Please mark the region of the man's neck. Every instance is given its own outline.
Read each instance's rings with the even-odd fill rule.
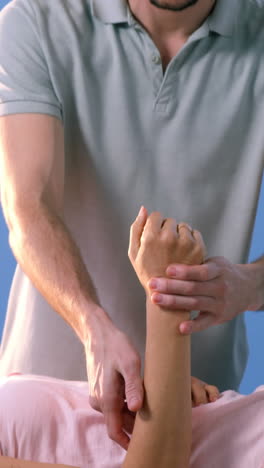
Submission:
[[[150,0],[128,0],[132,13],[153,38],[158,36],[162,39],[171,36],[176,36],[183,39],[187,39],[205,20],[209,15],[214,7],[217,0],[198,0],[197,3],[181,11],[174,11],[157,7],[150,2]],[[173,5],[173,1],[169,0],[170,5]],[[175,5],[178,2],[175,0]]]

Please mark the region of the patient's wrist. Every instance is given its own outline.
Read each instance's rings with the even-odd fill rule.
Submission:
[[[189,311],[177,310],[166,309],[166,308],[153,303],[151,299],[151,294],[146,294],[146,306],[147,330],[150,326],[153,327],[165,327],[168,331],[169,334],[177,335],[182,336],[179,327],[182,322],[190,320],[191,315]]]

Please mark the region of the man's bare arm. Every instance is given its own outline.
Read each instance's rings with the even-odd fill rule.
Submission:
[[[244,266],[246,267],[251,274],[252,278],[252,285],[254,286],[255,294],[253,292],[253,297],[252,304],[249,304],[249,309],[256,311],[264,311],[264,255],[256,260]]]
[[[19,264],[35,285],[51,305],[72,327],[83,342],[86,340],[92,318],[91,309],[95,312],[98,308],[98,302],[92,281],[83,263],[79,251],[70,234],[63,220],[64,166],[63,128],[59,120],[53,117],[35,114],[0,117],[0,151],[1,199],[3,210],[9,229],[9,239],[12,250]]]
[[[78,248],[63,219],[64,175],[64,141],[63,126],[59,120],[50,116],[38,114],[20,114],[0,117],[0,172],[1,200],[5,217],[9,228],[10,245],[18,262],[26,274],[52,307],[73,328],[85,347],[88,375],[92,385],[90,389],[90,403],[95,409],[103,410],[106,419],[109,436],[126,448],[129,439],[123,430],[123,400],[127,399],[129,409],[134,412],[142,406],[143,391],[140,376],[140,360],[138,354],[126,336],[115,327],[107,313],[100,305],[91,277],[85,266]]]
[[[2,458],[0,455],[0,468],[77,468],[79,467],[68,466],[70,465],[56,464],[42,463],[29,461],[21,460],[3,456]]]

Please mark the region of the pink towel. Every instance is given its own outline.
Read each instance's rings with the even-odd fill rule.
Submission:
[[[125,456],[125,451],[109,439],[102,415],[91,408],[89,404],[87,383],[64,381],[52,378],[27,375],[16,375],[0,379],[0,450],[2,455],[29,460],[68,464],[82,468],[120,468]],[[193,442],[190,468],[264,468],[264,386],[260,386],[252,395],[244,396],[232,391],[224,392],[216,402],[193,409]]]

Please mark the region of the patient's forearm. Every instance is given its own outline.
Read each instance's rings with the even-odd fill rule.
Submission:
[[[76,468],[78,467],[73,467],[68,465],[58,464],[41,463],[37,462],[21,460],[8,457],[4,457],[0,456],[0,468]]]
[[[147,332],[144,383],[146,392],[146,399],[142,410],[137,415],[133,433],[126,458],[123,464],[123,468],[152,468],[156,466],[160,468],[188,468],[191,444],[191,392],[190,359],[190,337],[180,335],[178,331],[179,323],[189,319],[189,313],[166,311],[153,304],[148,299],[147,304]]]

